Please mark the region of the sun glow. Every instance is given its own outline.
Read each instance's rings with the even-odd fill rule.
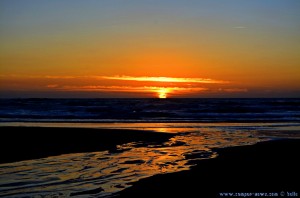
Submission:
[[[84,92],[88,94],[93,93],[98,97],[106,97],[107,94],[110,97],[127,97],[126,94],[131,97],[135,94],[137,94],[133,96],[142,97],[167,98],[193,96],[197,94],[206,94],[218,92],[229,93],[247,92],[248,90],[242,87],[233,87],[229,82],[219,85],[209,85],[201,84],[201,78],[182,78],[160,77],[134,77],[124,76],[120,78],[97,76],[69,76],[33,75],[29,76],[15,75],[0,75],[0,81],[4,81],[8,84],[12,79],[19,81],[27,80],[26,83],[18,84],[10,84],[12,90],[20,90],[21,86],[25,91],[27,86],[31,86],[40,80],[41,85],[33,87],[37,91],[41,91],[45,89],[52,92],[56,91],[61,93],[74,92]]]
[[[158,93],[158,98],[164,99],[167,98],[167,93],[170,91],[166,88],[162,88],[158,90],[157,95]]]
[[[222,84],[227,83],[229,82],[219,80],[215,80],[206,78],[182,78],[164,77],[156,77],[142,76],[138,77],[128,76],[101,76],[98,78],[113,80],[133,81],[148,82],[165,82],[184,83],[195,83],[218,84]]]

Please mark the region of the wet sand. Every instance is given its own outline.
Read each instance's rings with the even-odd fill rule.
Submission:
[[[147,131],[130,130],[108,129],[77,128],[57,127],[58,128],[44,127],[0,127],[1,132],[0,133],[1,140],[0,147],[0,163],[5,163],[31,159],[35,159],[63,154],[72,153],[92,152],[99,151],[108,150],[112,151],[116,149],[116,145],[122,144],[135,141],[143,141],[145,144],[153,142],[165,142],[175,134],[162,133]]]
[[[279,197],[285,197],[289,193],[297,193],[300,197],[300,186],[297,178],[300,178],[300,164],[299,160],[300,140],[279,140],[259,143],[255,145],[234,147],[215,150],[220,154],[217,158],[198,161],[197,165],[190,170],[175,173],[160,175],[156,175],[149,178],[143,179],[133,184],[133,186],[119,193],[119,197],[222,197],[220,193],[235,193],[233,196],[240,197],[237,193],[277,193]],[[256,196],[252,194],[252,198]]]
[[[214,150],[220,155],[217,158],[197,161],[197,165],[190,170],[174,173],[158,175],[143,179],[137,182],[133,183],[133,186],[120,192],[117,196],[122,197],[221,197],[219,193],[257,193],[261,192],[272,193],[281,193],[296,192],[300,196],[299,182],[295,182],[295,179],[300,178],[300,165],[299,161],[300,139],[282,139],[280,140],[259,143],[255,145],[234,147],[219,149]],[[165,142],[175,134],[130,130],[94,129],[78,128],[58,128],[36,127],[1,127],[0,162],[2,163],[53,156],[68,153],[101,151],[102,150],[116,150],[116,145],[134,141],[143,141],[145,144],[153,142]],[[198,156],[188,155],[191,160],[196,159]]]

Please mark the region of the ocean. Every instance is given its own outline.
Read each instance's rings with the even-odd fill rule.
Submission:
[[[228,147],[255,144],[262,141],[267,141],[278,138],[288,138],[299,137],[300,125],[300,99],[173,99],[0,99],[0,126],[11,126],[66,127],[113,129],[132,129],[149,131],[175,134],[166,142],[143,142],[139,141],[116,145],[116,151],[109,150],[89,152],[71,153],[9,163],[0,164],[0,196],[11,197],[62,197],[81,195],[89,197],[110,197],[122,190],[131,186],[133,182],[158,174],[162,174],[188,170],[195,165],[197,160],[214,158],[219,155],[214,149]]]
[[[126,123],[157,122],[252,122],[294,122],[300,120],[300,99],[0,99],[0,122],[72,122],[76,123],[87,122],[104,123],[111,122],[118,123],[122,122]]]

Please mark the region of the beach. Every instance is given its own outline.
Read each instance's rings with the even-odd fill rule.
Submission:
[[[168,174],[156,175],[133,184],[131,188],[126,189],[119,194],[120,197],[216,197],[269,197],[274,196],[285,197],[294,195],[296,197],[300,196],[299,192],[300,188],[299,183],[297,179],[300,175],[299,166],[300,168],[299,158],[300,140],[283,139],[279,140],[259,143],[255,145],[234,147],[217,149],[218,157],[211,159],[198,161],[197,165],[191,168],[191,170]]]
[[[19,169],[32,168],[28,173],[20,172],[20,174],[27,174],[36,179],[28,181],[28,184],[41,183],[46,188],[38,194],[31,194],[35,196],[45,194],[60,197],[66,196],[101,197],[111,196],[122,197],[166,197],[222,197],[230,193],[235,193],[235,197],[241,195],[254,198],[254,193],[270,193],[264,195],[271,195],[271,193],[299,193],[299,184],[294,182],[293,178],[299,178],[299,161],[300,139],[285,139],[279,138],[269,141],[263,141],[253,145],[211,149],[216,155],[212,157],[202,157],[207,153],[195,153],[185,154],[186,163],[190,163],[192,166],[181,171],[176,169],[166,172],[162,172],[137,179],[126,180],[126,173],[123,181],[121,176],[126,168],[134,170],[129,175],[139,174],[137,170],[141,169],[148,163],[146,159],[135,159],[126,152],[134,147],[142,148],[147,147],[156,152],[157,148],[174,138],[175,134],[150,131],[105,129],[48,127],[1,127],[2,134],[1,155],[1,162],[4,166],[1,175],[6,174],[8,178],[2,177],[0,188],[1,196],[21,197],[35,191],[17,182],[20,178],[10,184],[3,184],[5,179],[10,180],[9,170],[13,173]],[[80,182],[86,182],[82,178],[87,172],[81,172],[92,167],[102,167],[91,174],[93,186],[84,184],[69,191],[65,185],[60,189],[53,189],[53,180],[48,181],[48,177],[61,171],[62,175],[75,174],[77,179],[81,178]],[[97,172],[105,170],[114,163],[106,164],[102,159],[115,155],[114,167],[106,176],[95,177]],[[106,177],[114,177],[114,175],[121,175],[114,182],[120,183],[109,189],[117,192],[112,194],[104,187],[111,183],[100,183]],[[70,163],[69,168],[72,172],[67,172],[67,167],[60,170],[50,170],[53,172],[47,172],[50,167],[59,162],[62,168],[65,164]],[[76,179],[67,179],[62,181],[71,184],[76,183]],[[167,167],[172,161],[167,159],[163,165]],[[47,173],[47,177],[43,179],[36,177]],[[129,144],[133,142],[140,142],[133,146]],[[129,146],[118,147],[119,144],[129,145]],[[43,170],[34,172],[42,166]],[[77,170],[78,163],[83,165]],[[180,144],[171,146],[180,148]],[[165,153],[161,157],[166,157]],[[55,183],[60,183],[61,179]],[[25,184],[27,180],[22,180]],[[96,157],[87,157],[92,155]],[[122,160],[125,156],[126,160]],[[165,149],[170,147],[163,147]],[[16,162],[7,164],[9,162]]]
[[[53,127],[0,127],[1,131],[1,139],[0,150],[1,156],[0,163],[16,162],[17,161],[35,159],[52,156],[71,153],[78,153],[98,151],[108,150],[112,151],[116,150],[116,146],[122,144],[135,141],[142,141],[146,143],[155,142],[163,142],[174,136],[174,134],[146,131],[119,129],[99,129],[91,128]]]

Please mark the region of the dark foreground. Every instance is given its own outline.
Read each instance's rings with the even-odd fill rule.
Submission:
[[[262,194],[257,195],[251,194],[238,194],[241,193],[265,193],[270,197],[271,193],[277,193],[278,197],[284,197],[288,195],[296,195],[300,198],[300,182],[299,184],[300,172],[299,154],[300,148],[300,140],[285,139],[260,143],[250,146],[242,146],[215,150],[219,155],[216,159],[200,160],[191,170],[168,174],[160,175],[156,175],[133,183],[133,186],[120,192],[117,196],[122,197],[202,197],[206,198],[213,197],[226,197],[224,193],[235,193],[230,197],[263,197]],[[1,127],[1,133],[0,156],[1,163],[32,159],[68,153],[100,151],[101,150],[116,150],[116,145],[134,141],[141,141],[145,143],[158,142],[162,142],[168,140],[174,134],[127,130],[90,129],[70,128],[21,127]],[[88,192],[87,194],[92,195],[100,192]],[[197,156],[189,156],[191,160],[197,158]]]
[[[141,141],[145,143],[158,142],[164,142],[174,135],[173,134],[163,133],[158,133],[147,131],[128,130],[104,129],[82,128],[67,128],[36,127],[0,127],[1,132],[0,133],[1,140],[0,147],[0,163],[6,163],[24,160],[34,159],[63,154],[73,153],[90,152],[108,150],[112,151],[115,150],[117,145],[135,141]]]
[[[300,164],[299,160],[300,140],[277,140],[275,141],[265,142],[250,146],[235,147],[215,150],[219,153],[218,158],[199,161],[197,166],[193,167],[190,171],[185,171],[176,173],[161,175],[156,175],[133,184],[133,187],[126,189],[119,194],[120,197],[202,197],[206,198],[213,197],[226,197],[226,194],[219,193],[234,193],[231,197],[271,197],[272,193],[276,194],[280,197],[291,197],[292,195],[300,197],[300,185],[299,181],[300,175]],[[252,194],[249,193],[265,193],[267,194]],[[240,194],[242,193],[248,193],[250,194]]]

